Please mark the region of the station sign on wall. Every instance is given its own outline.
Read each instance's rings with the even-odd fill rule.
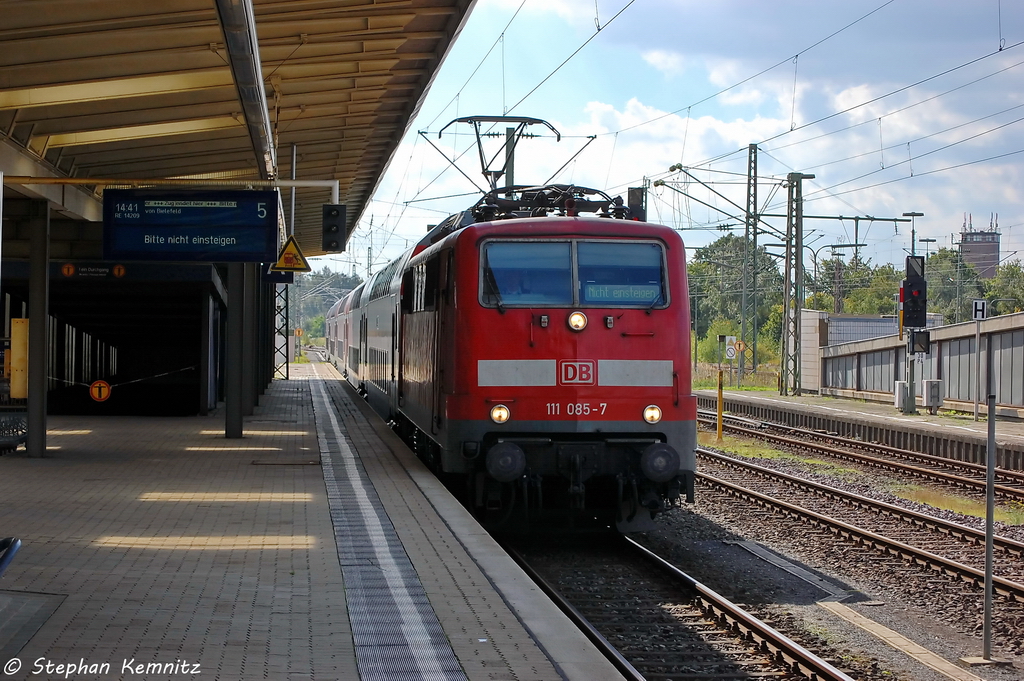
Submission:
[[[269,262],[277,259],[278,206],[279,202],[277,191],[217,190],[198,190],[190,191],[141,189],[124,190],[106,189],[104,193],[104,260],[137,260],[227,262]]]

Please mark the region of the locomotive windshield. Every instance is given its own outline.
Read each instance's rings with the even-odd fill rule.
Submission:
[[[571,244],[567,242],[491,242],[484,247],[484,304],[547,306],[570,306],[573,301]]]
[[[600,241],[571,241],[509,242],[496,241],[486,243],[482,249],[482,274],[481,303],[490,306],[564,307],[569,306],[614,307],[652,307],[665,304],[663,250],[660,244],[651,242]]]

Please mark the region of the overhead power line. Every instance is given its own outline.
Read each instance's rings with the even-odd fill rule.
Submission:
[[[764,144],[799,130],[847,113],[918,86],[972,65],[994,56],[1018,47],[1024,44],[1023,40],[1001,50],[994,51],[977,58],[897,89],[847,108],[822,117],[765,139],[758,144]]]
[[[514,110],[542,86],[548,80],[553,76],[595,38],[599,35],[602,30],[612,23],[631,6],[634,4],[635,0],[629,0],[629,2],[613,16],[603,26],[599,25],[593,34],[586,40],[560,64],[515,104],[509,108],[507,113],[511,113]]]
[[[785,64],[791,63],[795,59],[819,46],[883,9],[896,0],[889,0],[878,7],[793,55],[791,55],[769,67],[719,91],[693,103],[644,122],[618,130],[615,134],[632,130],[676,114],[714,99],[721,95],[749,82]]]
[[[955,92],[1023,65],[1024,60],[1009,66],[976,79],[967,82],[950,89],[881,115],[881,116],[857,123],[801,140],[767,149],[767,151],[777,151],[820,139],[847,131],[864,125],[874,123],[879,119],[884,119]],[[1012,107],[1005,112],[1018,107]]]

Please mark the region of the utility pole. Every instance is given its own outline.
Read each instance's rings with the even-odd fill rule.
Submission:
[[[916,224],[914,219],[917,217],[922,217],[925,215],[921,212],[903,212],[902,216],[911,218],[912,227],[911,232],[911,254],[912,256],[916,255]]]
[[[803,302],[803,217],[802,180],[815,178],[814,174],[790,173],[787,177],[788,192],[787,211],[784,313],[782,347],[781,380],[780,395],[799,395],[801,390],[800,371],[800,319]]]
[[[744,254],[742,271],[741,326],[741,339],[744,344],[738,355],[739,360],[738,379],[741,383],[744,375],[746,347],[752,347],[752,368],[756,374],[757,348],[756,312],[757,308],[756,301],[757,209],[757,144],[749,144],[748,149],[748,163],[747,196],[745,218]],[[752,337],[748,337],[747,321],[749,317],[752,323]],[[748,303],[748,272],[750,279],[751,295]]]

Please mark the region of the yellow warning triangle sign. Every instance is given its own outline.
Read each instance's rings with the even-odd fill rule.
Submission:
[[[289,236],[282,250],[276,263],[270,266],[269,271],[288,272],[310,272],[311,268],[306,260],[293,236]]]

